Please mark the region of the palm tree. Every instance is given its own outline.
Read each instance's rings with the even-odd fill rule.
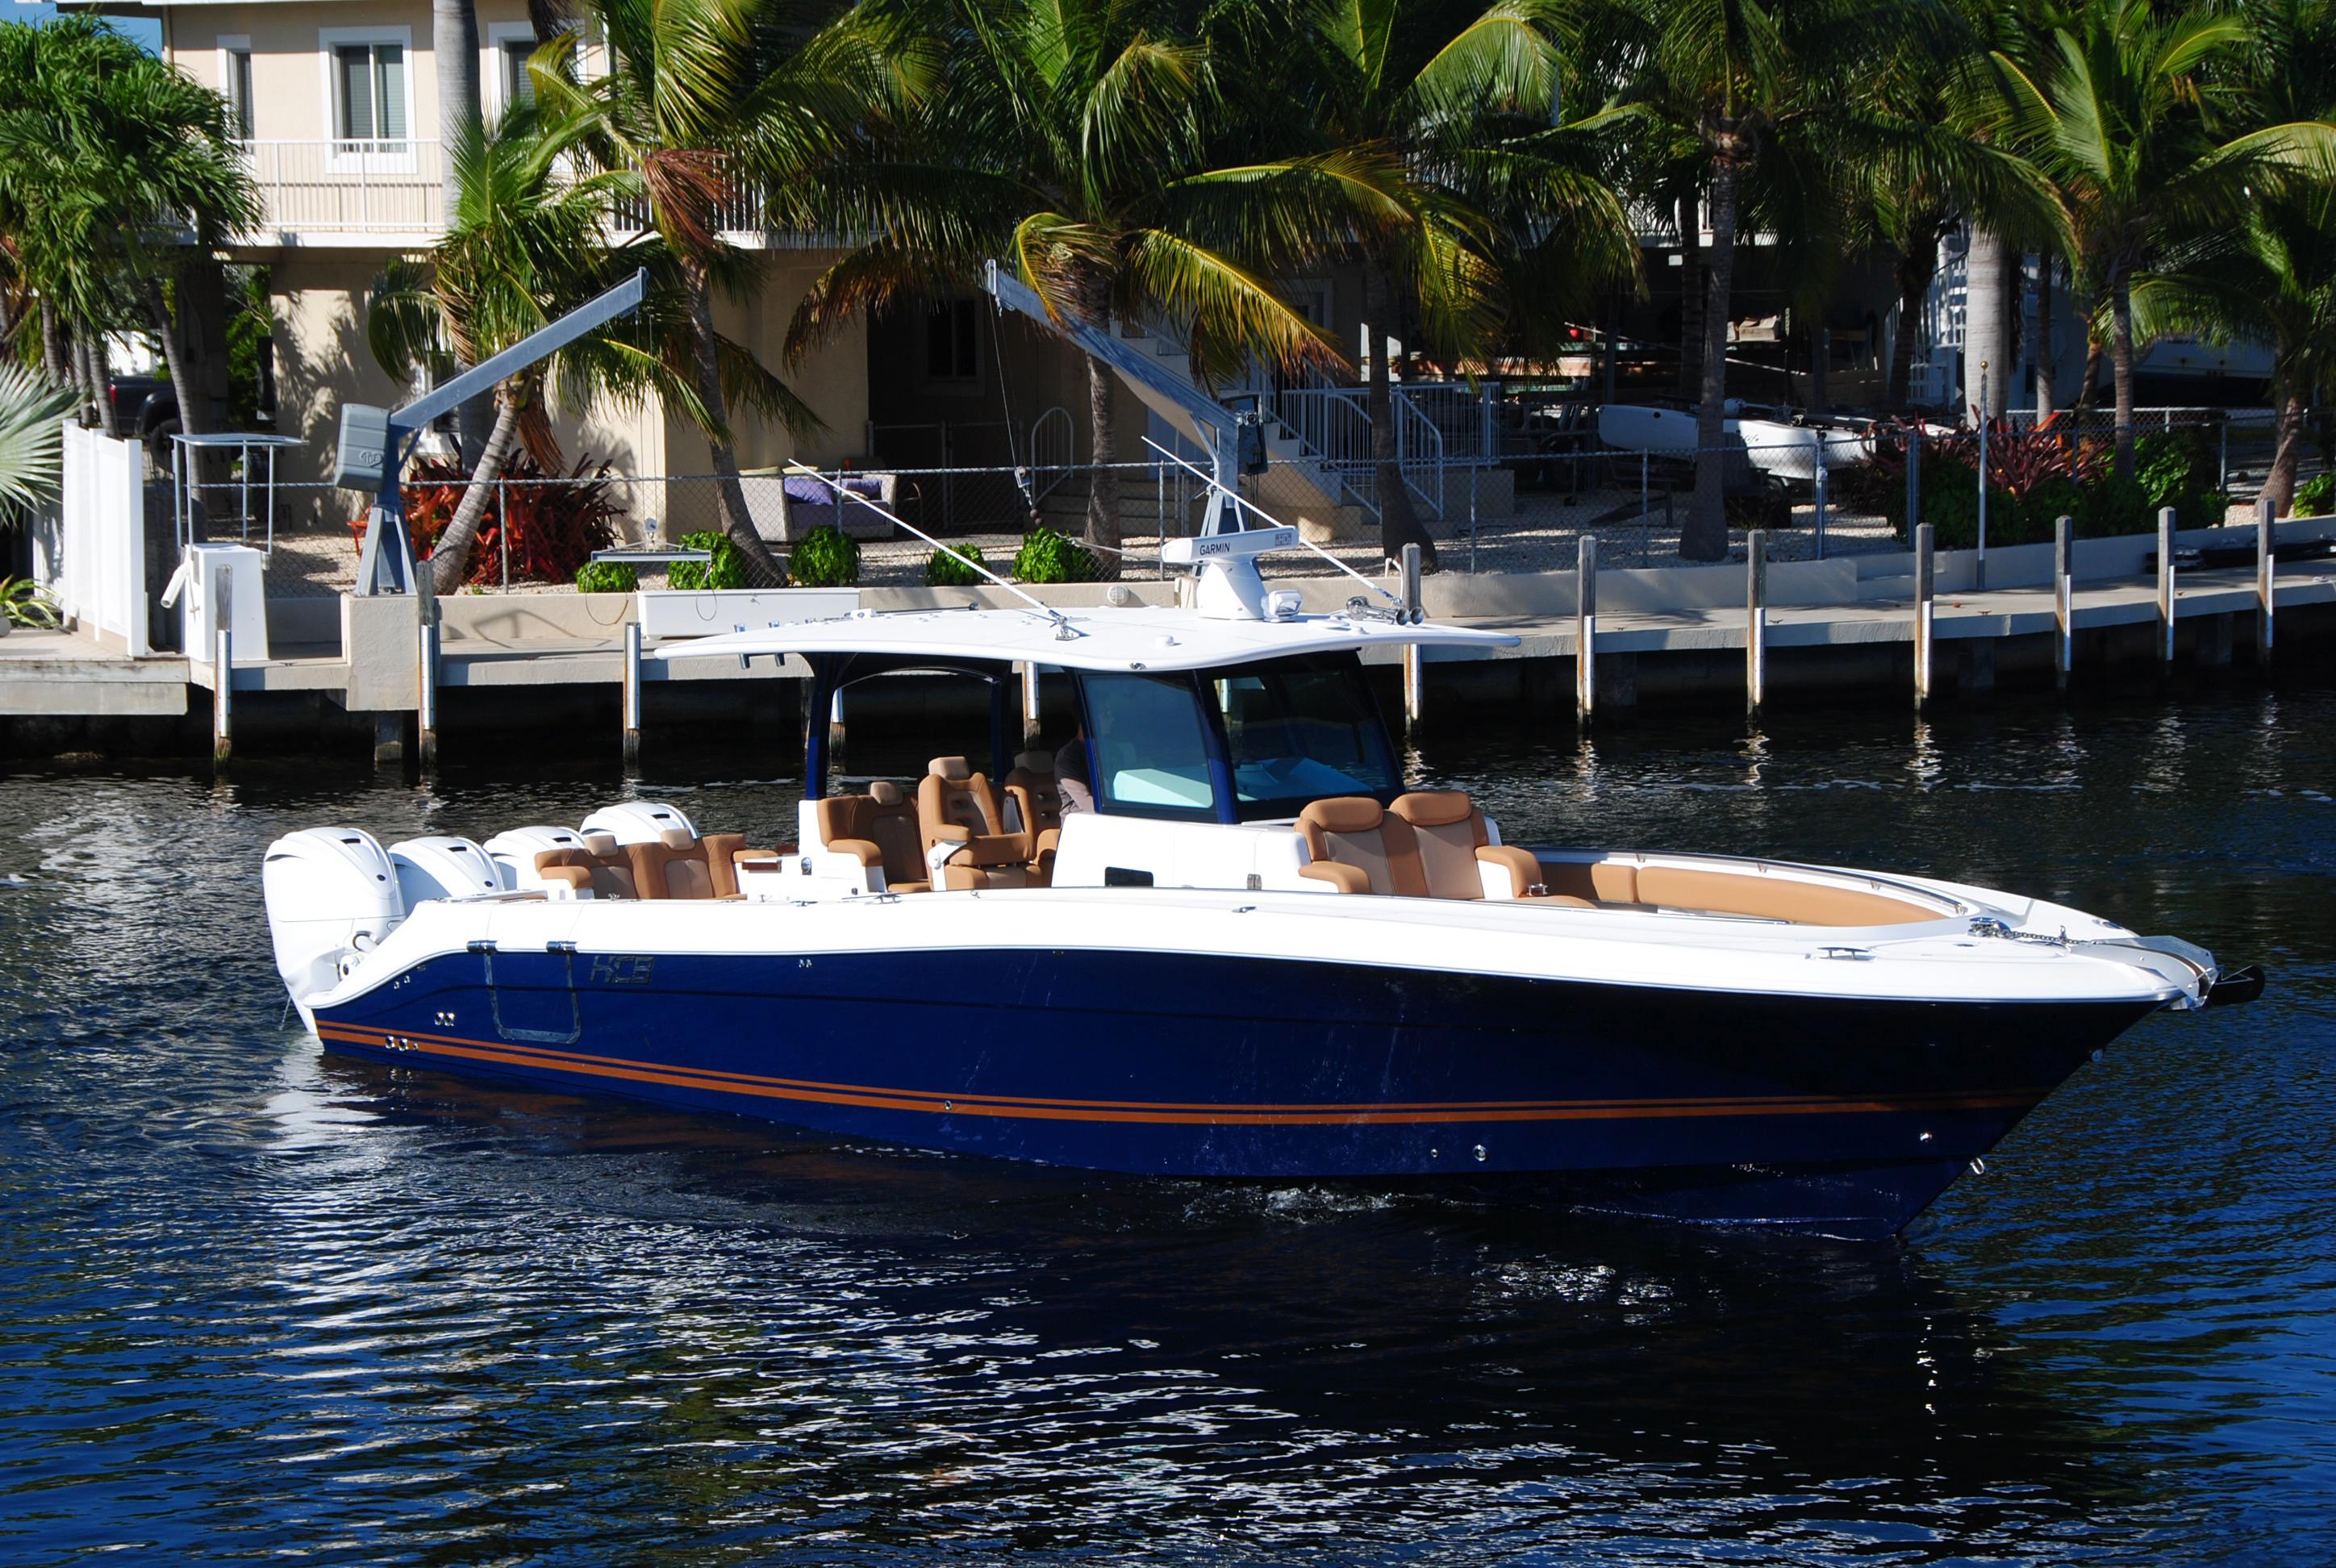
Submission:
[[[2336,398],[2336,170],[2324,170],[2313,180],[2262,193],[2241,227],[2214,230],[2136,277],[2132,288],[2136,336],[2189,330],[2217,340],[2249,340],[2267,344],[2273,351],[2271,387],[2278,433],[2273,460],[2262,492],[2282,512],[2292,507],[2311,402]],[[2247,9],[2248,38],[2242,82],[2247,114],[2263,123],[2336,120],[2336,0],[2253,0]]]
[[[55,495],[60,478],[62,440],[59,422],[78,399],[74,392],[48,381],[33,369],[20,364],[0,364],[0,527],[17,521],[25,511]]]
[[[191,433],[207,428],[207,405],[197,391],[170,303],[170,285],[184,258],[206,254],[258,220],[258,199],[230,139],[226,101],[94,18],[74,15],[34,29],[10,24],[0,43],[0,74],[15,85],[8,103],[0,106],[0,223],[9,229],[23,270],[64,319],[82,347],[90,390],[112,433],[97,342],[129,309],[141,313],[160,343],[179,403],[181,428]]]
[[[2317,160],[2336,157],[2336,125],[2317,118],[2295,119],[2224,135],[2244,114],[2244,95],[2232,71],[2249,37],[2244,16],[2203,7],[2166,10],[2147,0],[2101,0],[2044,37],[2029,59],[1999,51],[1997,57],[2014,85],[2030,157],[2051,172],[2071,202],[2073,228],[2099,267],[2109,305],[2117,471],[2131,472],[2134,443],[2134,281],[2153,257],[2217,227],[2235,228],[2249,221],[2260,190],[2282,189]]]
[[[1606,107],[1584,124],[1613,124],[1627,133],[1643,124],[1658,141],[1689,141],[1699,153],[1710,186],[1706,206],[1713,238],[1703,309],[1696,482],[1679,549],[1689,560],[1719,560],[1728,552],[1723,503],[1726,361],[1740,208],[1746,186],[1767,149],[1781,137],[1808,133],[1841,112],[1847,83],[1830,64],[1850,53],[1874,58],[1902,24],[1903,8],[1890,7],[1887,28],[1875,0],[1798,0],[1789,8],[1756,0],[1609,0],[1593,12],[1590,31],[1601,76],[1620,85]]]
[[[734,407],[778,419],[798,434],[820,428],[819,417],[784,383],[715,328],[714,296],[740,289],[751,274],[747,258],[721,238],[741,207],[761,195],[774,227],[803,213],[798,203],[809,171],[834,156],[854,126],[863,100],[852,30],[846,25],[798,44],[772,0],[589,0],[589,8],[612,60],[609,73],[579,84],[565,72],[533,71],[539,102],[591,121],[583,144],[599,166],[617,175],[628,209],[644,216],[675,265],[686,314],[694,417],[709,440],[724,530],[762,583],[782,583],[785,576],[752,524],[736,462]],[[546,45],[557,54],[574,47],[569,33]]]
[[[600,292],[647,258],[647,246],[608,248],[604,233],[625,181],[608,173],[578,175],[572,161],[583,127],[576,122],[545,124],[536,109],[520,104],[509,110],[491,131],[471,120],[449,152],[458,182],[446,233],[423,263],[394,262],[377,283],[366,314],[369,346],[385,371],[403,379],[420,363],[443,375],[454,362],[480,364]],[[639,346],[639,328],[611,327],[588,336],[494,387],[495,420],[455,515],[438,541],[431,561],[437,592],[453,593],[464,580],[485,508],[515,444],[523,442],[548,471],[559,463],[543,401],[555,387],[572,402],[603,392],[632,395],[649,389],[694,408],[688,382],[670,375],[659,356]]]
[[[1548,323],[1563,307],[1637,275],[1636,235],[1620,200],[1596,171],[1591,137],[1554,122],[1563,72],[1558,8],[1545,0],[1497,0],[1478,13],[1416,0],[1319,0],[1309,16],[1306,101],[1320,142],[1356,170],[1393,161],[1387,174],[1360,190],[1369,220],[1348,226],[1362,265],[1368,342],[1367,394],[1383,550],[1389,560],[1415,542],[1433,565],[1435,544],[1415,514],[1399,465],[1390,339],[1406,306],[1430,347],[1451,358],[1484,358],[1514,316]]]
[[[1891,97],[1886,63],[1907,54],[1942,73],[1951,68],[1953,20],[1936,0],[1795,0],[1789,6],[1752,0],[1603,0],[1591,9],[1587,44],[1596,76],[1615,85],[1606,107],[1580,122],[1645,137],[1669,151],[1661,166],[1677,170],[1685,147],[1697,148],[1709,189],[1705,206],[1713,237],[1701,326],[1697,480],[1679,550],[1689,560],[1717,560],[1726,555],[1724,418],[1733,278],[1739,229],[1752,211],[1794,224],[1835,223],[1839,190],[1864,184],[1912,194],[1924,179],[1963,185],[2017,182],[2017,175],[1950,120]],[[1811,234],[1787,234],[1787,248],[1810,249]],[[1903,229],[1910,245],[1920,226],[1909,221]]]
[[[1218,102],[1210,45],[1178,32],[1179,10],[1166,0],[1064,0],[1000,6],[988,0],[864,0],[854,18],[892,66],[895,86],[861,154],[836,166],[821,190],[834,219],[870,236],[824,271],[807,294],[790,330],[790,354],[799,355],[853,316],[971,285],[991,257],[1011,268],[1056,317],[1102,325],[1168,316],[1203,379],[1251,361],[1337,364],[1336,352],[1268,280],[1384,216],[1387,165],[1334,155],[1212,163],[1204,157],[1212,106]],[[1095,467],[1085,531],[1114,574],[1119,543],[1114,372],[1092,357],[1086,363],[1090,455]]]

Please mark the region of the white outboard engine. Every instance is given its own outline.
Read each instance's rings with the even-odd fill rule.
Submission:
[[[394,865],[402,901],[408,912],[425,901],[478,896],[504,891],[495,865],[482,847],[466,837],[433,836],[404,841],[390,846],[388,853]]]
[[[540,889],[546,885],[537,870],[537,855],[547,852],[586,849],[583,838],[576,830],[552,825],[532,825],[505,831],[486,841],[483,849],[492,861],[502,888],[507,891]]]
[[[302,830],[277,840],[267,852],[263,868],[263,886],[277,966],[293,999],[307,1013],[307,999],[329,989],[341,979],[344,959],[378,945],[402,920],[405,912],[396,870],[389,855],[373,836],[355,828]]]
[[[586,818],[579,827],[584,833],[607,833],[614,836],[620,845],[657,842],[667,830],[678,828],[693,838],[700,837],[689,817],[676,807],[664,803],[628,802],[603,808]]]

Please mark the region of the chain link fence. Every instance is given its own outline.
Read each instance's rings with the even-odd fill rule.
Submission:
[[[756,531],[783,560],[807,532],[832,524],[855,539],[863,586],[922,586],[939,541],[1006,573],[1029,529],[1042,525],[1083,541],[1131,579],[1163,577],[1162,542],[1203,528],[1210,488],[1200,475],[1165,459],[1111,465],[906,467],[824,474],[749,472],[739,482]],[[1403,493],[1446,571],[1500,573],[1571,570],[1583,536],[1595,537],[1607,567],[1679,565],[1698,453],[1608,449],[1585,427],[1561,443],[1445,467],[1434,494],[1408,482]],[[484,513],[469,586],[484,590],[566,590],[592,548],[653,543],[668,546],[722,527],[719,477],[606,475],[499,482]],[[1746,528],[1768,530],[1770,560],[1796,560],[1903,548],[1890,498],[1903,482],[1903,432],[1866,436],[1810,428],[1775,446],[1723,448],[1728,558],[1741,560]],[[288,597],[339,593],[354,583],[363,497],[310,482],[275,487],[269,592]],[[1387,568],[1378,509],[1345,477],[1297,461],[1241,479],[1242,494],[1264,512],[1297,524],[1320,551],[1367,575]],[[2248,501],[2268,471],[2275,433],[2269,410],[2159,409],[2136,421],[2138,436],[2188,435],[2233,502]],[[268,542],[267,498],[232,475],[198,489],[209,537]],[[1950,466],[1966,435],[1925,437],[1915,458],[1924,483],[1972,483],[1971,468]],[[2062,414],[2052,431],[2072,443],[2113,446],[2113,420],[2096,412]],[[1267,576],[1317,576],[1330,569],[1312,550],[1265,557]],[[1098,484],[1115,494],[1116,542],[1089,530]],[[664,569],[643,568],[642,586],[664,586]],[[1998,428],[2019,431],[2030,423],[2015,416]]]

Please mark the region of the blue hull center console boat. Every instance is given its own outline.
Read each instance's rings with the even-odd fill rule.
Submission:
[[[1464,794],[1408,789],[1361,667],[1381,648],[1484,651],[1507,638],[1394,613],[1309,614],[1259,579],[1257,553],[1295,544],[1294,531],[1265,528],[1174,541],[1188,576],[1179,608],[987,608],[852,616],[703,638],[667,657],[798,656],[812,670],[811,714],[849,687],[911,671],[988,685],[993,755],[935,757],[922,775],[832,790],[824,724],[810,725],[806,793],[791,843],[700,832],[675,807],[629,803],[580,823],[383,845],[356,829],[308,829],[272,845],[263,872],[278,969],[301,1014],[330,1050],[552,1088],[620,1094],[917,1147],[1173,1177],[1534,1186],[1564,1202],[1635,1213],[1872,1236],[1893,1234],[2097,1050],[2150,1012],[2243,998],[2262,982],[2175,939],[2142,937],[2085,912],[1948,881],[1757,860],[1514,843]],[[1063,686],[1073,719],[1054,749],[1016,753],[1024,680]]]

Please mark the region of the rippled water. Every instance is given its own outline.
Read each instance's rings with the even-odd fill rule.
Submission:
[[[1521,734],[1434,739],[1415,759],[1421,777],[1477,790],[1516,836],[1746,851],[1949,873],[2063,900],[2271,965],[2274,989],[2254,1008],[2151,1020],[2068,1086],[1897,1247],[1738,1237],[1325,1189],[1223,1189],[944,1159],[328,1059],[283,1015],[258,895],[258,852],[287,827],[349,821],[387,837],[577,818],[620,782],[452,774],[427,793],[316,764],[256,765],[233,784],[106,773],[0,776],[0,1560],[52,1563],[83,1555],[472,1563],[951,1561],[970,1556],[1302,1562],[2326,1562],[2336,1555],[2336,1229],[2329,1219],[2336,999],[2336,695],[2243,691],[2075,714],[2021,705],[1921,726],[1892,709],[1783,721],[1756,739],[1717,719],[1652,725],[1583,745]],[[774,753],[760,783],[685,765],[645,786],[719,827],[791,823],[793,792]]]

